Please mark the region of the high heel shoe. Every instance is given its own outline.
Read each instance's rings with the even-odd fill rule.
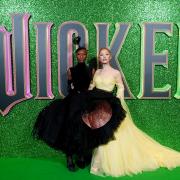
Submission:
[[[68,156],[67,159],[67,167],[69,171],[74,172],[75,170],[75,164],[73,162],[72,156]]]
[[[76,164],[79,168],[84,169],[86,167],[86,163],[84,157],[82,156],[80,157],[78,157],[77,161],[76,159]]]

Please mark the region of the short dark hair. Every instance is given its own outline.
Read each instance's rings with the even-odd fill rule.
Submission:
[[[88,50],[84,47],[79,47],[75,52],[77,55],[78,51],[83,50],[87,51]]]

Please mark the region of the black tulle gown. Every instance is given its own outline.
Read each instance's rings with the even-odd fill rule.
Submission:
[[[85,154],[92,151],[96,147],[102,144],[106,144],[110,140],[114,138],[113,136],[114,132],[123,120],[125,116],[125,112],[122,107],[118,98],[114,97],[112,93],[97,89],[90,91],[88,89],[91,79],[91,72],[87,66],[83,63],[80,63],[74,67],[70,69],[72,77],[72,84],[74,88],[70,88],[70,93],[63,99],[58,99],[52,102],[40,112],[35,123],[33,130],[33,135],[37,138],[42,140],[52,147],[63,152],[68,155],[77,154]]]

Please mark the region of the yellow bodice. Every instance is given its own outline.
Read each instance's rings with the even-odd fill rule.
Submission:
[[[99,89],[101,89],[109,92],[113,91],[113,90],[116,84],[117,88],[117,92],[116,96],[122,100],[123,98],[124,100],[124,87],[121,76],[120,77],[120,72],[118,76],[115,76],[110,74],[106,76],[104,75],[98,74],[100,73],[95,73],[92,84],[91,85],[90,89],[93,89],[95,87]]]
[[[99,89],[102,89],[106,91],[110,91],[111,92],[113,90],[116,83],[115,79],[112,77],[103,77],[96,75],[93,80],[95,82],[93,82],[95,87]]]

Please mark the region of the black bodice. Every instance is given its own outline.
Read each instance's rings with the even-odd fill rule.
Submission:
[[[88,90],[89,85],[92,77],[92,74],[90,70],[86,64],[84,63],[79,63],[74,67],[70,68],[72,79],[71,83],[73,84],[74,88],[73,90],[78,91],[83,91]]]

